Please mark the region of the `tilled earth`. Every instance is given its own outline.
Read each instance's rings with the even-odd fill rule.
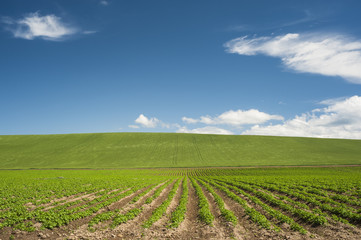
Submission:
[[[167,209],[166,213],[148,229],[142,228],[141,224],[150,217],[154,209],[158,207],[167,197],[176,181],[172,181],[151,204],[145,204],[145,200],[155,192],[162,184],[158,185],[153,189],[134,203],[131,202],[132,198],[146,189],[144,188],[99,211],[98,213],[120,209],[120,213],[124,213],[133,208],[143,206],[143,210],[140,215],[129,221],[118,226],[113,229],[109,227],[110,220],[102,222],[96,225],[91,229],[88,228],[88,223],[93,216],[74,221],[68,225],[53,229],[38,230],[33,232],[28,232],[6,228],[0,230],[0,239],[102,239],[248,239],[252,240],[273,239],[361,239],[361,232],[360,228],[334,221],[330,219],[328,225],[315,227],[298,219],[294,219],[305,228],[309,233],[303,234],[291,230],[289,225],[285,223],[279,225],[280,231],[262,229],[250,219],[241,206],[230,198],[223,192],[216,189],[216,193],[224,200],[225,208],[231,210],[238,219],[238,224],[234,225],[224,219],[211,193],[202,185],[202,189],[208,201],[210,210],[215,218],[212,226],[206,225],[200,221],[199,216],[198,198],[191,183],[187,181],[189,191],[187,209],[185,220],[176,228],[169,228],[170,215],[178,205],[182,192],[182,184],[180,184],[174,197]],[[239,195],[243,198],[247,200],[249,205],[268,217],[267,213],[247,199],[247,197]],[[69,197],[68,201],[85,197],[91,198],[94,195],[87,195],[85,196],[79,196]]]

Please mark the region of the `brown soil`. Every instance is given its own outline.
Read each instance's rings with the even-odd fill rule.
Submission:
[[[86,218],[77,220],[73,222],[67,227],[64,230],[69,233],[69,232],[73,232],[73,235],[70,235],[69,239],[78,239],[84,237],[92,239],[92,233],[88,231],[88,222],[97,214],[102,213],[106,211],[111,211],[117,209],[121,209],[129,204],[130,201],[137,195],[144,191],[147,188],[142,188],[144,189],[139,190],[132,194],[114,203],[113,203],[106,208],[102,209],[96,213],[91,216],[87,217]],[[94,235],[97,236],[97,234]]]
[[[81,200],[86,198],[90,201],[96,198],[95,194],[99,192],[101,191],[99,191],[94,193],[88,194],[87,194],[80,196],[76,196],[76,195],[62,199],[60,200],[65,200],[65,201],[55,206],[52,206],[51,203],[45,206],[44,211],[50,210],[51,209],[57,206],[60,206],[66,204],[70,202],[75,202],[73,201]],[[60,201],[58,198],[57,200],[53,202],[57,202]]]
[[[109,229],[108,226],[109,222],[104,224],[99,224],[105,228],[100,229],[98,224],[97,228],[98,228],[95,232],[91,232],[88,230],[87,223],[89,220],[84,222],[82,226],[79,226],[77,230],[73,234],[67,235],[68,239],[119,239],[137,239],[142,237],[144,230],[141,225],[145,220],[149,218],[154,208],[158,207],[166,198],[174,183],[166,187],[162,192],[158,198],[154,200],[151,204],[144,205],[144,210],[139,216],[132,220],[113,229]],[[117,208],[121,208],[124,207],[121,212],[125,212],[134,206],[139,207],[145,202],[146,198],[150,196],[160,185],[154,189],[141,198],[138,202],[134,204],[130,204],[126,205],[126,203],[121,204],[117,202]],[[137,193],[129,196],[128,203]],[[116,208],[113,206],[114,210]]]
[[[198,182],[198,183],[201,187],[204,194],[207,199],[209,204],[210,210],[215,219],[213,223],[216,230],[216,234],[217,234],[216,238],[219,239],[225,239],[234,238],[233,232],[233,225],[230,223],[226,222],[224,218],[222,217],[219,209],[216,203],[212,194],[206,190],[206,189],[203,185]]]
[[[141,226],[152,214],[153,210],[159,206],[167,197],[171,189],[175,183],[175,180],[174,182],[166,187],[162,192],[159,197],[155,199],[152,203],[145,205],[143,211],[139,216],[132,220],[124,224],[119,225],[119,226],[114,229],[112,235],[110,236],[111,238],[126,239],[137,239],[141,238],[146,239],[150,232],[151,233],[150,229],[145,229]]]
[[[237,217],[239,221],[238,226],[240,226],[240,234],[246,239],[289,239],[306,239],[308,238],[296,232],[289,230],[289,226],[286,224],[278,227],[282,227],[282,232],[278,232],[271,230],[267,230],[263,229],[252,221],[248,215],[245,212],[242,206],[228,197],[225,193],[215,188],[216,193],[223,199],[225,203],[229,208],[229,209],[233,211]],[[250,201],[245,196],[238,194],[234,192],[236,194],[240,197],[248,202],[248,206],[252,207],[263,214],[265,212],[259,207],[257,207]]]
[[[188,179],[188,197],[187,210],[186,215],[184,220],[179,227],[173,230],[174,231],[173,236],[177,236],[173,239],[215,239],[216,234],[213,228],[204,224],[199,221],[198,214],[198,199],[195,190]]]
[[[45,207],[44,209],[45,211],[50,209],[54,207],[53,203],[57,202],[64,201],[55,206],[58,206],[63,205],[69,202],[70,202],[83,199],[84,198],[88,198],[92,197],[97,193],[103,191],[104,189],[93,193],[83,195],[79,194],[75,194],[70,196],[64,196],[66,197],[52,199],[49,203],[38,205],[39,206],[34,205],[30,202],[24,205],[30,210],[32,210],[39,207]]]
[[[282,239],[286,239],[290,237],[290,239],[342,239],[359,240],[361,235],[361,229],[347,225],[333,220],[328,217],[329,224],[325,226],[319,226],[315,227],[310,224],[308,224],[301,220],[297,220],[292,214],[288,213],[277,207],[271,206],[276,210],[280,211],[285,215],[294,219],[310,233],[303,235],[295,231],[290,230],[288,224],[283,224],[279,227],[281,227],[283,231],[271,237],[274,239],[276,236]],[[227,201],[232,201],[225,194],[220,191],[216,190],[225,202]],[[260,208],[259,206],[256,206],[249,201],[248,202],[250,206],[254,207],[258,211],[267,216]],[[242,198],[248,200],[248,199],[242,195],[238,194],[231,190],[233,192]],[[269,230],[266,236],[269,237]],[[277,222],[277,219],[272,221]]]
[[[179,184],[179,186],[176,193],[167,209],[165,214],[161,219],[154,223],[150,229],[154,231],[162,231],[167,230],[167,225],[169,225],[171,214],[176,208],[179,204],[179,202],[182,192],[182,184]]]
[[[164,184],[164,182],[154,187],[153,188],[153,189],[142,197],[136,202],[135,203],[131,203],[130,201],[125,206],[120,208],[120,214],[123,214],[130,210],[134,208],[138,208],[145,204],[146,199],[152,195],[153,195],[153,193]],[[96,230],[99,230],[108,228],[111,223],[111,220],[110,220],[102,223],[100,223],[92,227]],[[79,235],[83,234],[81,233],[88,229],[88,224],[84,224],[84,226],[81,226],[80,232],[78,235]],[[109,210],[113,210],[118,209],[114,203],[110,208]],[[137,195],[144,191],[141,191],[136,193]],[[133,199],[133,196],[132,198],[129,200]]]
[[[154,200],[151,204],[144,204],[146,199],[154,193],[163,183],[159,184],[135,203],[130,203],[131,199],[148,188],[144,188],[99,211],[98,213],[117,209],[121,209],[120,213],[124,213],[133,208],[142,206],[145,208],[140,215],[134,219],[113,229],[108,228],[110,221],[99,224],[95,226],[96,231],[91,233],[88,229],[88,223],[94,215],[83,219],[77,220],[66,226],[50,230],[41,230],[30,233],[8,228],[0,229],[0,240],[9,239],[11,235],[16,239],[24,239],[28,240],[43,239],[153,239],[238,239],[257,240],[280,239],[294,239],[298,240],[313,239],[343,239],[352,240],[361,239],[361,230],[360,226],[354,227],[329,219],[329,225],[315,227],[302,221],[297,220],[294,216],[275,207],[272,208],[280,211],[284,214],[295,219],[299,224],[309,231],[305,236],[299,233],[291,230],[287,224],[280,224],[274,219],[263,211],[260,206],[257,206],[243,195],[236,194],[248,201],[248,205],[254,208],[265,215],[268,219],[278,225],[282,230],[278,232],[270,230],[261,229],[258,225],[252,222],[245,212],[241,205],[226,196],[226,194],[214,187],[215,191],[224,201],[226,209],[232,210],[240,222],[235,226],[229,223],[222,217],[218,207],[214,200],[213,196],[200,184],[205,195],[209,203],[211,212],[215,217],[213,226],[209,226],[199,221],[198,214],[199,209],[197,195],[189,180],[188,183],[189,193],[188,197],[187,212],[184,220],[177,229],[168,228],[171,213],[178,206],[182,191],[181,183],[164,216],[160,220],[156,222],[149,229],[145,229],[140,225],[150,217],[154,209],[160,205],[167,197],[175,181],[174,181],[163,190],[159,197]],[[74,195],[65,199],[68,202],[78,199],[94,197],[95,193],[83,195]]]

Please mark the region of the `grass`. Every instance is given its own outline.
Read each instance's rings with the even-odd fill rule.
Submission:
[[[35,135],[0,135],[0,169],[58,168],[146,168],[169,167],[204,167],[237,166],[273,166],[292,165],[296,166],[313,165],[342,165],[361,164],[361,140],[327,139],[287,137],[253,136],[231,136],[164,133],[98,133],[94,134]]]

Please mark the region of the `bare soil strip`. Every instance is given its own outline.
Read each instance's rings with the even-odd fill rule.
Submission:
[[[159,188],[165,184],[167,183],[165,182],[162,183],[156,186],[153,186],[153,189],[149,192],[143,196],[135,203],[131,203],[122,208],[123,209],[119,212],[121,213],[125,213],[129,210],[135,207],[139,208],[140,207],[145,204],[146,199],[154,194],[155,191]]]
[[[170,229],[167,225],[169,225],[170,221],[171,214],[179,204],[179,202],[182,192],[182,184],[180,184],[177,190],[176,194],[168,207],[166,213],[161,219],[154,223],[152,227],[148,230],[147,238],[152,239],[156,239],[163,238],[172,239],[176,238],[177,234],[174,234],[174,229]]]
[[[102,196],[95,196],[94,194],[94,196],[85,202],[82,202],[75,205],[69,207],[68,209],[72,209],[80,206],[86,204],[92,200],[96,198],[97,198]],[[132,188],[128,188],[123,190],[122,190],[115,195],[111,197],[115,197],[124,193],[130,190]],[[82,210],[85,210],[92,207],[93,206],[103,202],[107,200],[106,199],[104,200],[99,202],[91,205],[84,209]],[[118,189],[114,190],[113,190],[107,193],[108,194],[109,194],[113,192],[120,190]],[[104,211],[103,209],[102,209],[98,211],[98,213]],[[121,202],[124,198],[120,200]]]
[[[163,231],[167,230],[167,226],[169,223],[171,214],[179,204],[179,202],[182,192],[182,184],[179,184],[177,191],[174,197],[171,202],[166,211],[166,213],[161,219],[154,223],[152,227],[149,229],[156,231],[160,230]]]
[[[68,203],[73,202],[79,200],[88,199],[88,201],[90,201],[96,198],[97,198],[96,193],[101,192],[99,191],[97,192],[73,198],[69,198],[64,202],[54,206],[49,206],[44,209],[44,211],[47,211],[55,207],[67,204]],[[120,189],[115,189],[118,190]],[[79,205],[74,205],[77,206]]]
[[[188,179],[188,197],[187,210],[185,218],[178,228],[174,229],[173,236],[175,236],[174,239],[215,239],[216,235],[213,228],[200,222],[198,216],[198,199],[194,189],[190,181]]]
[[[114,237],[112,231],[114,230],[108,228],[111,221],[107,221],[103,223],[98,224],[92,228],[96,229],[96,231],[91,233],[88,229],[88,221],[81,226],[76,229],[70,239],[80,239],[85,237],[89,239],[103,239],[107,234],[108,238],[110,238]],[[121,208],[121,209],[120,213],[124,213],[133,208],[142,206],[147,198],[152,195],[155,191],[165,183],[162,183],[154,187],[153,188],[152,190],[140,198],[136,203],[132,203],[130,202],[133,198],[147,189],[148,188],[145,188],[127,197],[127,202],[122,204],[121,205],[120,201],[115,203],[110,206],[108,210],[112,211],[113,210]]]
[[[282,232],[276,235],[292,239],[326,239],[324,240],[333,239],[348,239],[353,240],[360,239],[361,234],[361,230],[351,226],[338,222],[333,221],[332,219],[328,218],[329,224],[325,226],[319,226],[315,227],[301,220],[296,218],[292,214],[281,209],[276,206],[270,206],[287,216],[294,219],[297,223],[303,226],[311,234],[303,235],[297,232],[293,231],[289,229],[287,224],[281,224]],[[253,207],[262,213],[264,213],[260,207],[254,205],[255,204],[248,200],[248,198],[242,195],[237,193],[231,189],[229,190],[233,192],[244,199],[248,201],[249,205]],[[228,197],[223,195],[222,198],[224,199]],[[267,230],[268,234],[273,233]],[[266,217],[270,217],[268,216],[265,214]],[[250,193],[248,194],[255,195]]]
[[[116,238],[127,239],[134,239],[143,238],[147,239],[148,232],[152,233],[150,229],[145,229],[141,226],[145,220],[146,221],[152,214],[153,210],[159,206],[167,197],[169,193],[176,181],[174,181],[166,187],[162,192],[159,197],[155,199],[152,203],[143,205],[144,209],[140,215],[134,219],[126,223],[120,225],[114,229],[112,234],[110,237]]]
[[[288,236],[292,239],[307,239],[311,236],[308,234],[310,236],[299,234],[301,233],[293,231],[289,228],[289,224],[284,223],[280,225],[278,223],[278,225],[282,230],[282,232],[275,235],[281,235],[281,236],[285,235],[286,239]],[[276,206],[271,205],[269,206],[276,210],[293,219],[299,224],[312,234],[312,237],[318,238],[322,238],[319,236],[314,232],[312,227],[309,225],[305,224],[305,222],[301,220],[296,218],[290,213],[283,210]],[[278,221],[264,211],[261,207],[254,203],[249,199],[245,196],[241,194],[236,192],[232,189],[228,189],[243,199],[247,201],[249,206],[252,207],[264,215],[272,222],[276,224],[277,224]],[[246,192],[253,196],[254,196],[254,194],[247,191],[244,192]],[[263,199],[259,199],[263,202],[267,204]],[[271,231],[270,231],[264,230],[268,232],[273,232]],[[273,233],[275,234],[274,230]]]
[[[221,239],[215,227],[209,226],[205,224],[200,221],[198,216],[199,212],[198,203],[198,199],[195,190],[192,185],[190,181],[188,181],[188,197],[187,210],[186,215],[184,221],[180,224],[178,228],[167,230],[165,234],[161,234],[158,239],[214,239]],[[170,235],[167,234],[170,233]]]
[[[230,239],[235,237],[232,223],[227,223],[225,219],[222,217],[219,209],[214,200],[214,198],[212,194],[206,190],[206,189],[203,185],[198,182],[198,183],[201,187],[204,194],[208,201],[210,208],[211,213],[212,213],[215,218],[214,222],[213,222],[216,233],[217,234],[216,239]]]
[[[44,210],[45,211],[46,211],[57,206],[60,206],[73,201],[81,200],[85,198],[96,198],[93,196],[99,192],[104,191],[104,189],[101,190],[96,192],[82,195],[78,193],[70,196],[61,197],[63,198],[52,199],[49,203],[43,204],[36,206],[31,203],[25,204],[30,210],[34,210],[36,208],[41,207],[45,207]],[[60,203],[56,205],[51,205],[56,202],[61,202],[62,203]],[[65,201],[63,202],[60,201]],[[116,190],[118,190],[117,188]]]
[[[165,188],[162,192],[159,197],[154,200],[151,204],[144,204],[146,198],[154,193],[155,189],[141,198],[141,200],[136,203],[137,207],[143,205],[144,209],[140,215],[134,219],[125,223],[120,225],[114,229],[109,229],[107,225],[105,229],[101,229],[93,233],[89,232],[87,229],[83,229],[84,231],[79,230],[76,236],[71,234],[69,239],[79,239],[80,237],[84,237],[90,239],[136,239],[140,238],[145,235],[146,230],[141,227],[141,225],[145,220],[149,218],[153,210],[161,204],[167,197],[175,181]]]
[[[120,209],[120,214],[123,214],[134,208],[138,208],[145,204],[146,199],[152,195],[153,195],[155,191],[163,185],[166,183],[164,182],[160,184],[152,187],[153,189],[149,192],[143,196],[136,202],[134,203],[130,202],[133,198],[129,199],[129,201],[125,206]],[[97,230],[101,229],[105,229],[108,228],[111,223],[111,220],[100,223],[96,225],[92,227]],[[88,224],[86,224],[82,226],[76,231],[85,232],[88,228]],[[116,209],[118,209],[113,206],[110,209],[111,211]],[[137,193],[137,195],[143,192],[142,190],[141,192]],[[81,232],[77,235],[81,236]],[[146,190],[147,188],[143,189]]]
[[[75,233],[79,228],[83,226],[87,226],[88,222],[97,214],[105,211],[110,210],[110,206],[114,205],[112,208],[125,206],[134,196],[145,190],[144,188],[114,203],[106,208],[102,209],[90,216],[80,219],[73,221],[69,225],[60,227],[52,230],[48,229],[43,230],[39,233],[35,232],[29,233],[23,238],[20,237],[16,239],[40,239],[38,238],[47,239],[65,239],[63,238],[72,239],[70,238],[77,239],[82,238],[86,236],[86,233],[82,232],[77,238]],[[130,189],[125,189],[118,194],[120,194]]]
[[[260,239],[303,239],[301,235],[301,238],[299,233],[290,232],[290,234],[286,231],[279,233],[270,230],[262,229],[256,224],[251,221],[250,217],[246,214],[244,210],[239,204],[228,197],[224,192],[214,188],[217,194],[222,198],[229,209],[233,211],[238,218],[239,222],[236,228],[237,233],[243,237],[243,239],[259,240]],[[233,192],[243,199],[247,201],[249,206],[254,208],[255,206],[244,196]],[[282,230],[287,229],[287,227],[283,225]],[[290,236],[292,238],[286,238]],[[259,211],[256,207],[255,209]],[[262,211],[259,212],[263,213]]]
[[[8,239],[16,234],[16,239],[24,239],[28,240],[43,239],[157,239],[241,239],[257,240],[278,239],[294,239],[298,240],[309,239],[343,239],[352,240],[361,239],[361,223],[354,227],[338,222],[328,217],[329,224],[316,227],[297,218],[290,213],[270,204],[266,201],[260,198],[262,202],[291,218],[304,227],[309,233],[303,235],[290,229],[288,224],[281,224],[264,210],[245,196],[231,189],[228,189],[247,201],[248,205],[263,214],[271,221],[281,228],[280,233],[273,230],[261,229],[257,224],[252,222],[241,206],[230,198],[222,191],[213,186],[215,192],[224,200],[225,208],[233,211],[240,223],[234,226],[223,218],[213,196],[203,185],[198,182],[209,203],[211,212],[215,217],[214,226],[209,226],[199,221],[198,198],[190,181],[186,182],[189,188],[187,210],[185,219],[178,228],[168,228],[170,216],[178,205],[182,192],[182,184],[180,184],[175,195],[166,211],[165,215],[148,229],[144,229],[141,225],[151,216],[152,212],[166,200],[170,191],[176,182],[174,179],[151,204],[145,204],[146,199],[150,196],[166,182],[161,183],[156,186],[152,185],[141,189],[100,210],[91,216],[71,222],[68,226],[63,226],[52,230],[46,229],[33,232],[26,232],[6,227],[0,230],[1,239]],[[99,224],[94,227],[97,231],[91,232],[88,228],[88,223],[96,214],[120,209],[120,213],[125,213],[131,209],[143,207],[143,211],[136,218],[118,226],[114,229],[109,228],[110,220]],[[95,193],[81,193],[66,197],[51,200],[51,202],[41,205],[45,207],[44,211],[48,211],[54,207],[86,198],[87,200],[70,207],[69,209],[83,204],[97,197]],[[276,191],[269,191],[262,187],[256,191],[266,192],[279,200],[280,198],[274,195],[285,196],[288,194]],[[130,202],[134,197],[148,189],[153,188],[135,203]],[[129,189],[115,189],[108,192],[109,194],[115,191],[120,191],[115,196],[122,194]],[[296,202],[304,203],[306,202],[287,196]],[[26,206],[31,209],[38,207],[28,203]],[[251,195],[257,197],[252,191],[243,190]],[[53,206],[52,204],[59,201],[65,201]],[[311,210],[303,209],[311,213],[313,207],[309,205]],[[303,207],[294,206],[298,209]]]

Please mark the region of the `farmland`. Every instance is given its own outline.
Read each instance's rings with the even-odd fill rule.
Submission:
[[[162,133],[105,133],[101,134],[91,134],[0,136],[0,239],[165,239],[354,239],[358,239],[361,233],[361,141],[353,140],[250,136],[228,136]]]
[[[300,138],[294,137],[237,136],[206,135],[194,134],[159,133],[98,133],[93,134],[33,135],[26,135],[0,136],[0,169],[59,168],[143,168],[192,167],[228,167],[251,166],[294,166],[317,165],[361,165],[361,140]]]
[[[146,239],[163,238],[186,239],[196,238],[209,239],[358,239],[361,234],[361,167],[342,167],[290,168],[168,168],[113,170],[0,170],[0,239],[7,239],[88,239],[129,239],[142,238]]]

